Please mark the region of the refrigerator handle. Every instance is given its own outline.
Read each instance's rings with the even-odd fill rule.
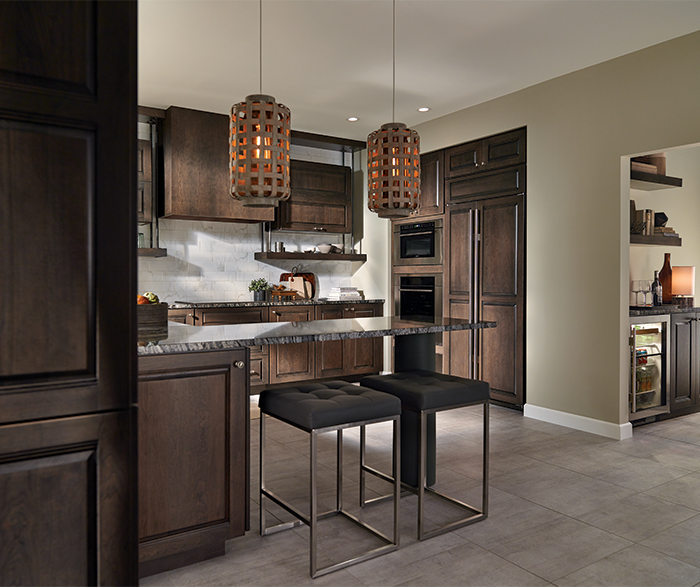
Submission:
[[[480,304],[480,233],[481,229],[480,224],[480,216],[477,208],[470,210],[472,231],[471,229],[472,247],[472,268],[470,301],[472,321],[476,322],[481,319]],[[477,379],[481,377],[480,368],[480,358],[481,336],[482,334],[480,330],[471,330],[472,338],[472,368],[473,378]]]

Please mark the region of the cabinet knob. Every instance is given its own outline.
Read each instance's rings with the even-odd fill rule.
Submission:
[[[355,311],[355,308],[353,307],[346,309],[349,311]]]
[[[315,227],[314,230],[317,231],[322,232],[326,232],[327,230],[326,228],[322,227]]]
[[[239,369],[243,369],[245,367],[245,363],[242,361],[236,361],[234,364],[235,367]]]
[[[273,310],[270,312],[274,315],[278,315],[278,312]]]

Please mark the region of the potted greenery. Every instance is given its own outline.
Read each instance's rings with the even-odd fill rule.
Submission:
[[[266,301],[266,294],[270,287],[268,283],[265,278],[258,278],[251,281],[249,285],[248,290],[253,292],[254,296],[254,301]]]

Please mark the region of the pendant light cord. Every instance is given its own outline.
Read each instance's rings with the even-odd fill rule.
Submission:
[[[396,0],[393,0],[392,8],[393,10],[392,35],[392,107],[392,123],[396,122],[395,121],[395,97],[396,85],[395,81],[396,73],[396,12]]]
[[[259,85],[260,89],[259,93],[262,94],[262,73],[263,69],[262,65],[263,51],[263,44],[262,37],[263,33],[262,18],[262,0],[259,0]]]

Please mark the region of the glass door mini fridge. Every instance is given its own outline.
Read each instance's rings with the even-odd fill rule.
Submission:
[[[668,353],[669,315],[657,315],[655,316],[630,317],[630,360],[631,366],[629,400],[629,420],[633,423],[665,413],[669,412],[668,390],[669,386]]]

